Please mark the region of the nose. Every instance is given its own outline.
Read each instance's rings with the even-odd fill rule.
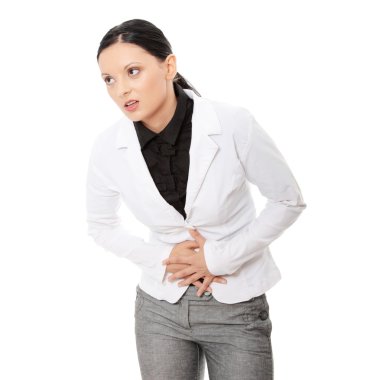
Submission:
[[[126,97],[126,95],[130,93],[130,90],[128,90],[121,88],[119,91],[119,96],[121,99],[125,97]]]
[[[125,98],[123,97],[127,96],[125,95],[130,93],[130,87],[127,81],[121,81],[118,89],[118,93],[120,98]]]

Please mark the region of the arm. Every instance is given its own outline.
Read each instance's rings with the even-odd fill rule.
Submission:
[[[88,166],[87,181],[87,213],[88,233],[98,245],[118,256],[127,258],[155,279],[161,283],[164,279],[166,268],[161,263],[164,258],[168,257],[171,252],[174,245],[159,245],[147,243],[142,239],[132,235],[121,226],[121,220],[117,213],[121,204],[119,192],[111,185],[107,179],[97,167],[94,162],[92,153]]]
[[[281,154],[272,140],[256,121],[250,113],[248,122],[236,132],[235,136],[238,155],[246,173],[246,177],[249,182],[257,186],[261,194],[268,199],[265,207],[257,218],[250,223],[245,231],[238,234],[228,241],[218,241],[207,239],[204,246],[205,258],[209,271],[215,275],[232,274],[246,262],[261,254],[263,249],[282,234],[288,227],[294,223],[306,206],[303,200],[301,192],[294,177]]]

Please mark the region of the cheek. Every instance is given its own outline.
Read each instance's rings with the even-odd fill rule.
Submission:
[[[148,98],[153,102],[159,103],[159,99],[163,99],[161,98],[165,97],[166,91],[166,82],[162,80],[163,79],[158,76],[148,76],[144,78],[143,78],[139,84],[141,89],[147,97]]]
[[[112,100],[120,106],[121,105],[120,103],[120,99],[117,95],[115,90],[110,88],[108,88],[108,93]]]
[[[161,83],[163,82],[154,82],[150,87],[150,91],[146,92],[148,93],[149,102],[152,108],[157,109],[161,108],[165,102],[167,95],[167,91],[166,87]]]

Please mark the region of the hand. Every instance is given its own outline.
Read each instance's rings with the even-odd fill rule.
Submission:
[[[196,241],[192,240],[187,240],[182,242],[175,245],[170,254],[169,258],[179,256],[188,256],[196,254],[195,249],[199,248],[199,244]],[[188,264],[169,264],[166,268],[166,272],[170,272],[174,273],[187,267],[188,267]]]
[[[186,241],[176,244],[171,252],[169,257],[182,256],[187,256],[197,254],[193,249],[199,248],[199,244],[193,240],[186,240]],[[186,268],[190,265],[187,264],[170,264],[166,266],[166,272],[172,273],[176,273],[176,272]],[[199,288],[204,284],[198,280],[191,283]],[[220,277],[217,277],[213,280],[217,282],[220,281]],[[212,288],[210,286],[205,290],[212,292]],[[190,276],[187,276],[186,279]]]
[[[227,280],[221,277],[213,275],[208,269],[205,261],[203,247],[206,240],[199,232],[189,229],[189,232],[194,239],[199,244],[200,248],[198,253],[194,255],[186,256],[182,256],[172,257],[172,255],[167,259],[163,261],[163,264],[187,264],[187,267],[177,272],[169,277],[169,280],[173,280],[177,278],[182,278],[187,276],[188,277],[177,285],[182,286],[188,285],[194,281],[195,281],[202,277],[204,278],[204,281],[196,294],[200,296],[207,289],[209,284],[217,277],[217,282],[223,283],[227,283]]]

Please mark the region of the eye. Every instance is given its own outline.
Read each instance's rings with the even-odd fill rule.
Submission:
[[[112,84],[108,81],[110,80],[112,80],[114,79],[109,76],[108,76],[104,78],[105,83],[108,85]]]
[[[128,70],[129,73],[135,70],[139,71],[137,72],[141,71],[137,68],[132,68]],[[137,74],[136,75],[132,75],[132,76],[136,76]]]

